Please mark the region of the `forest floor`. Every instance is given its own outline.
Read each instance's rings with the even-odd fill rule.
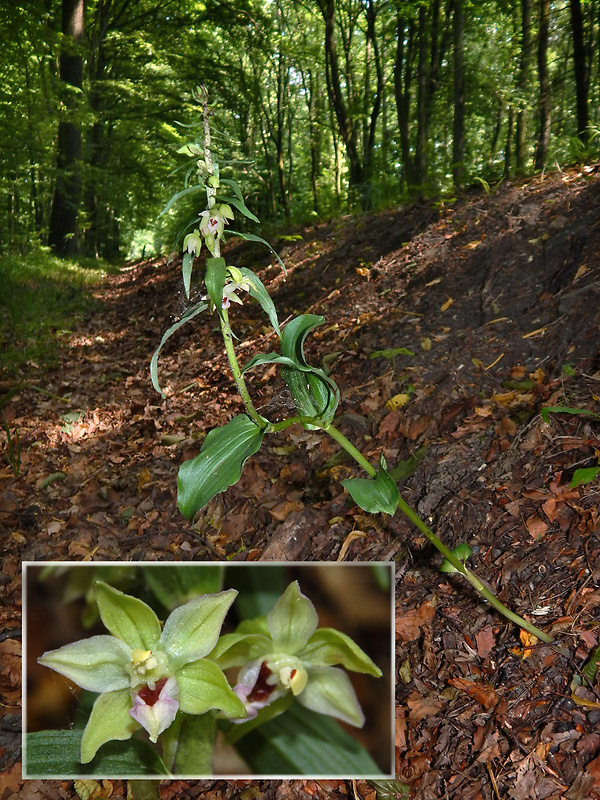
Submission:
[[[400,493],[451,548],[465,541],[474,549],[469,563],[509,606],[555,636],[556,646],[539,645],[525,639],[454,576],[439,572],[440,558],[405,517],[365,514],[353,504],[339,481],[360,473],[325,435],[296,426],[274,435],[246,465],[240,481],[188,523],[176,505],[176,474],[182,461],[196,454],[205,433],[243,410],[230,378],[215,318],[202,314],[169,340],[160,359],[160,375],[168,397],[163,401],[150,386],[149,360],[163,333],[185,310],[179,264],[160,259],[128,265],[96,289],[97,311],[63,338],[60,365],[50,369],[27,365],[23,386],[3,408],[9,431],[20,434],[20,464],[0,466],[0,528],[3,546],[0,637],[4,790],[0,798],[73,798],[72,781],[21,781],[19,758],[20,702],[21,562],[35,560],[394,560],[396,564],[396,774],[419,800],[439,798],[534,800],[600,798],[600,696],[597,688],[573,697],[571,685],[600,639],[600,521],[598,480],[571,488],[574,470],[599,464],[600,419],[554,412],[545,422],[541,408],[560,405],[600,412],[600,168],[590,167],[500,186],[494,193],[472,192],[449,204],[425,202],[376,214],[319,222],[275,241],[287,264],[288,276],[255,245],[227,245],[228,263],[255,268],[271,291],[282,320],[302,312],[324,314],[327,322],[310,334],[305,347],[308,363],[328,366],[342,393],[336,424],[375,465],[382,452],[390,467],[408,462]],[[363,782],[224,782],[164,782],[162,797],[243,798],[375,798],[375,789]],[[258,305],[248,302],[231,310],[242,362],[275,344]],[[289,400],[275,371],[256,370],[249,381],[261,413],[275,421],[290,413]],[[0,395],[9,392],[15,380],[0,375]],[[120,797],[118,781],[102,797]],[[413,354],[383,352],[404,347]]]

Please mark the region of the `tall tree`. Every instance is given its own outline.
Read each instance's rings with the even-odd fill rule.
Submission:
[[[538,64],[539,96],[539,125],[537,145],[535,159],[535,170],[543,170],[546,161],[550,138],[551,113],[552,101],[548,62],[548,53],[551,5],[550,0],[539,0],[539,21],[537,58]]]
[[[83,83],[84,0],[62,0],[62,19],[61,28],[63,36],[59,60],[59,76],[62,86],[62,112],[58,129],[57,162],[57,174],[50,219],[49,244],[57,254],[65,256],[75,254],[79,249],[79,235],[78,218],[81,193],[81,149],[82,139],[80,123],[77,117],[79,105],[79,92]]]
[[[521,0],[521,41],[517,84],[518,106],[516,125],[516,162],[517,174],[522,175],[526,172],[528,134],[528,114],[530,77],[532,57],[532,0]]]
[[[573,44],[573,56],[576,92],[577,135],[585,145],[589,138],[589,122],[588,99],[589,86],[588,81],[588,67],[586,61],[586,49],[584,39],[584,27],[582,6],[580,0],[570,0],[570,9]]]
[[[464,19],[463,0],[454,0],[453,32],[454,46],[454,108],[453,131],[453,181],[455,189],[462,189],[464,185],[465,171],[465,84],[464,61]]]

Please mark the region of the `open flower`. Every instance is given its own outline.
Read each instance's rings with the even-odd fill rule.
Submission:
[[[139,599],[125,594],[98,580],[93,588],[102,621],[112,635],[97,635],[45,653],[38,662],[64,675],[86,690],[99,692],[83,735],[81,747],[81,762],[88,763],[102,744],[113,739],[126,740],[141,726],[145,729],[153,742],[172,724],[178,712],[201,715],[215,708],[230,716],[244,716],[243,704],[231,689],[223,673],[214,662],[205,658],[217,642],[224,618],[237,593],[234,589],[200,596],[173,610],[161,630],[161,623],[152,609]]]
[[[301,592],[297,581],[291,583],[267,616],[242,623],[237,632],[222,636],[216,648],[210,655],[222,668],[240,667],[234,690],[246,708],[246,719],[252,719],[264,708],[283,696],[294,697],[306,707],[314,711],[332,716],[359,727],[364,724],[364,716],[346,672],[332,665],[340,664],[347,669],[380,677],[381,671],[353,640],[339,631],[329,628],[318,628],[318,615],[311,601]]]
[[[201,220],[199,229],[211,254],[215,254],[215,242],[223,237],[225,224],[228,224],[228,220],[235,218],[229,205],[222,203],[200,213]]]

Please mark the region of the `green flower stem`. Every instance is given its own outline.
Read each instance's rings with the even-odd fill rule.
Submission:
[[[458,572],[464,576],[481,596],[508,619],[529,632],[542,641],[550,644],[554,639],[520,616],[508,609],[464,564],[461,560],[456,557],[428,527],[411,507],[400,497],[398,501],[398,507],[419,529],[455,568]]]
[[[377,472],[359,450],[338,430],[332,425],[330,425],[322,429],[340,444],[371,477],[375,479]]]
[[[219,316],[221,324],[221,329],[228,358],[233,377],[240,395],[241,396],[248,415],[259,428],[263,429],[268,426],[269,422],[259,415],[253,404],[236,356],[233,341],[233,334],[229,323],[229,319],[227,309],[223,307],[222,312]]]
[[[398,507],[442,554],[463,577],[468,580],[478,593],[491,605],[508,619],[546,643],[551,643],[554,639],[520,616],[510,610],[465,566],[431,530],[418,515],[400,496],[398,502]],[[367,460],[342,433],[330,425],[323,429],[343,447],[371,477],[375,477],[377,472]]]

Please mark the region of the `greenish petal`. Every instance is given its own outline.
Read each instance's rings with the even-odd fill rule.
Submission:
[[[81,744],[81,761],[85,764],[92,760],[99,748],[108,741],[129,739],[140,726],[130,715],[131,700],[129,688],[101,694],[96,700],[84,732]]]
[[[304,663],[315,666],[329,666],[340,664],[349,670],[372,675],[376,677],[381,677],[382,671],[352,639],[342,632],[329,628],[320,628],[313,635],[300,655]]]
[[[346,673],[342,670],[332,667],[313,667],[308,669],[309,675],[308,683],[305,689],[296,699],[304,706],[319,713],[334,717],[357,727],[362,727],[365,719],[359,704],[353,687]]]
[[[84,689],[94,692],[109,692],[129,686],[130,680],[126,667],[131,659],[131,649],[121,640],[109,635],[100,635],[71,643],[55,650],[46,652],[37,662],[48,667],[65,676]]]
[[[304,648],[315,631],[318,623],[318,615],[312,603],[300,590],[298,582],[294,581],[289,585],[272,610],[267,616],[267,625],[274,643],[274,651],[295,654]]]
[[[209,658],[214,661],[223,669],[231,667],[241,666],[247,662],[252,661],[260,656],[272,652],[273,644],[270,638],[259,634],[245,634],[236,632],[221,636],[214,650],[209,654]]]
[[[217,709],[232,717],[246,717],[244,705],[229,685],[224,674],[216,664],[206,658],[186,665],[175,674],[179,685],[179,707],[182,712],[193,714],[203,714],[212,709]]]
[[[97,581],[94,586],[94,593],[102,621],[106,628],[115,636],[129,645],[131,649],[154,650],[160,636],[161,628],[158,618],[152,609],[145,603],[139,599],[123,593],[101,581]]]
[[[216,594],[202,595],[175,609],[167,619],[160,640],[160,648],[168,655],[171,668],[175,670],[184,665],[207,656],[216,645],[226,613],[237,595],[237,590],[230,589]]]

